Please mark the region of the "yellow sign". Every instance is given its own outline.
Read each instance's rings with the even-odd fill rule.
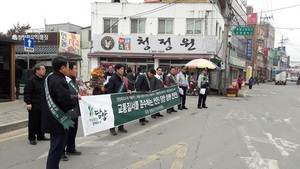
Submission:
[[[59,52],[62,53],[66,53],[71,54],[80,55],[80,36],[79,34],[75,34],[63,31],[60,31],[59,48]]]
[[[247,84],[249,79],[251,76],[252,78],[252,67],[251,66],[247,66],[246,71],[246,80],[245,78],[246,82]]]

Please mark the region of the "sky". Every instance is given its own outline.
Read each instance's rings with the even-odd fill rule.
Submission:
[[[96,1],[94,0],[81,0],[77,1],[71,0],[19,0],[7,0],[2,3],[0,13],[0,32],[6,33],[11,28],[18,23],[22,25],[28,23],[34,29],[44,28],[44,24],[66,23],[67,22],[84,27],[91,25],[91,3]],[[300,22],[297,20],[300,16],[300,0],[286,0],[282,1],[278,0],[247,0],[247,4],[254,7],[254,12],[257,12],[259,16],[261,16],[260,12],[263,11],[263,16],[273,16],[273,18],[268,21],[275,27],[276,32],[275,37],[275,47],[281,46],[279,43],[282,37],[289,40],[285,41],[286,50],[288,55],[291,56],[291,60],[296,61],[300,61]],[[126,0],[129,2],[143,2],[143,0]],[[111,2],[108,0],[100,0],[97,2]],[[265,12],[265,11],[275,10],[270,12]],[[288,29],[290,28],[298,28],[296,29]],[[286,9],[280,9],[286,7]]]

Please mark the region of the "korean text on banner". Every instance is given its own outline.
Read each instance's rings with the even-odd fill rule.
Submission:
[[[63,31],[60,31],[59,48],[59,52],[64,53],[79,55],[80,55],[80,36],[79,34],[75,34]]]
[[[177,86],[174,86],[151,92],[153,93],[148,94],[144,92],[133,92],[132,94],[124,93],[111,94],[91,96],[83,96],[79,102],[82,119],[83,129],[85,136],[98,132],[138,119],[152,114],[157,112],[174,106],[179,104],[180,102],[179,94]]]

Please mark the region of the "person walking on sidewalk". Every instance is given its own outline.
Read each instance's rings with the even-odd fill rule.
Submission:
[[[35,74],[33,75],[28,79],[24,89],[24,102],[25,102],[27,106],[26,107],[28,111],[28,135],[29,143],[32,145],[36,145],[36,139],[39,140],[49,140],[49,138],[45,137],[43,131],[42,133],[41,124],[41,95],[44,89],[44,78],[46,70],[44,65],[42,64],[37,64],[34,66],[35,72]]]
[[[237,81],[239,89],[241,89],[243,83],[243,79],[241,75],[239,75],[239,79],[238,77]]]
[[[71,111],[71,119],[74,123],[74,127],[70,127],[68,132],[68,136],[66,142],[66,148],[61,158],[61,160],[66,161],[68,160],[68,157],[65,155],[81,155],[81,152],[77,150],[76,149],[75,139],[77,134],[78,126],[78,117],[80,116],[80,112],[78,100],[77,100],[76,105]],[[78,96],[79,94],[79,88],[77,84],[76,78],[77,74],[77,67],[74,62],[70,62],[69,65],[69,71],[67,77],[66,75],[66,80],[69,86],[71,93],[71,97],[77,99]]]
[[[186,66],[182,66],[181,69],[181,71],[176,75],[176,79],[179,85],[180,90],[181,90],[183,91],[178,93],[180,93],[181,104],[178,105],[178,110],[189,109],[185,106],[186,100],[186,95],[188,87],[188,75],[186,73],[187,70]]]
[[[203,69],[201,74],[199,75],[198,80],[199,93],[198,100],[198,106],[197,104],[198,109],[207,108],[209,108],[206,105],[206,101],[207,95],[209,88],[209,79],[207,73],[207,68],[206,68],[204,69]]]
[[[252,89],[252,86],[254,81],[253,77],[250,77],[248,81],[249,89]]]
[[[71,92],[65,76],[68,75],[69,69],[69,64],[66,57],[61,56],[57,56],[52,59],[53,72],[45,78],[44,91],[42,95],[42,99],[41,103],[42,107],[42,130],[46,133],[50,133],[50,147],[49,151],[46,165],[46,169],[58,169],[60,160],[64,151],[66,141],[68,134],[69,127],[73,127],[74,123],[71,119],[70,110],[74,108],[78,99],[82,99],[80,95],[75,98],[71,98]]]
[[[109,80],[108,84],[107,85],[108,93],[119,93],[126,92],[131,93],[131,90],[127,89],[125,84],[123,76],[124,72],[124,67],[120,64],[116,64],[115,67],[115,72]],[[127,133],[127,131],[124,127],[124,125],[120,125],[119,127],[118,125],[118,131],[123,133]],[[113,135],[117,135],[116,130],[115,132],[115,127],[111,128],[110,129],[110,133]]]

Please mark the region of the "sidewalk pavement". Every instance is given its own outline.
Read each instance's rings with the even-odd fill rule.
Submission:
[[[28,112],[26,109],[26,105],[24,101],[23,100],[23,95],[20,95],[19,99],[15,100],[16,101],[4,102],[0,103],[0,134],[3,133],[14,130],[29,126],[28,125]]]
[[[19,99],[18,99],[14,101],[0,103],[0,134],[3,133],[18,129],[23,128],[28,126],[28,112],[26,109],[26,105],[23,100],[23,95],[20,95]],[[240,89],[237,97],[245,97],[248,90],[248,87]],[[215,93],[211,92],[210,95],[214,95],[220,97],[225,97],[227,96],[218,95]]]

